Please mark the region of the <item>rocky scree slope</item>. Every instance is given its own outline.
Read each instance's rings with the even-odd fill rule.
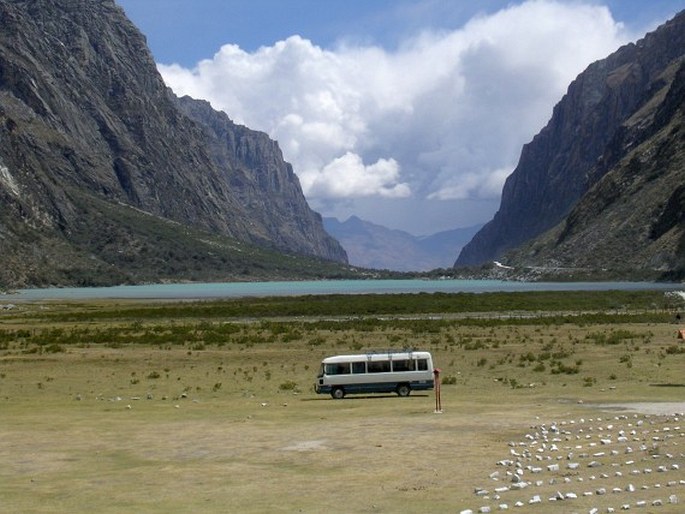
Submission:
[[[181,108],[190,101],[177,99],[164,85],[142,35],[112,0],[0,0],[0,241],[3,262],[0,283],[9,286],[88,283],[191,278],[182,273],[197,256],[191,250],[195,242],[179,248],[180,235],[198,231],[196,238],[219,235],[240,242],[346,263],[344,249],[323,230],[320,216],[307,207],[296,176],[284,161],[276,143],[263,134],[232,124],[226,116],[214,113],[205,117],[221,120],[209,125],[193,110]],[[177,230],[154,232],[151,225],[161,220],[173,223]],[[174,268],[158,273],[159,262],[179,261]],[[218,276],[227,257],[211,265]],[[132,264],[143,272],[133,277],[127,270]]]

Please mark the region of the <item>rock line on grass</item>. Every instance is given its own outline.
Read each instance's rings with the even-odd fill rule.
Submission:
[[[492,502],[480,506],[477,512],[490,512],[494,509],[507,511],[511,504],[515,507],[543,505],[548,502],[572,502],[580,497],[596,499],[588,512],[594,514],[634,508],[656,507],[678,504],[685,488],[685,429],[682,424],[685,417],[683,413],[669,414],[636,414],[623,414],[607,418],[603,416],[533,425],[521,440],[508,442],[509,456],[496,462],[497,470],[486,475],[490,481],[496,483],[494,487],[474,487],[474,494],[482,502]],[[466,514],[474,511],[466,509],[459,512]],[[673,490],[666,496],[664,488]]]

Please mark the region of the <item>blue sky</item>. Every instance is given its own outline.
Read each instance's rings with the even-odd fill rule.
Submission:
[[[145,35],[163,77],[176,93],[207,99],[237,122],[272,135],[299,176],[310,205],[324,215],[344,219],[351,215],[420,235],[489,221],[497,209],[503,181],[516,165],[521,146],[543,127],[568,85],[587,65],[651,30],[685,7],[685,0],[532,0],[526,1],[388,0],[116,0]]]

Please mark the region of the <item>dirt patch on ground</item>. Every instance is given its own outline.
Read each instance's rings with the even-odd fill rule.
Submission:
[[[595,405],[595,407],[607,410],[614,410],[656,415],[671,415],[678,414],[685,417],[685,402],[632,402],[630,403],[616,403]]]
[[[288,446],[282,448],[283,451],[292,451],[303,452],[321,450],[325,450],[329,449],[324,440],[311,440],[309,441],[300,441]]]

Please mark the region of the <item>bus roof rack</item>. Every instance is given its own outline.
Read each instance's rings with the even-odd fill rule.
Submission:
[[[366,355],[370,356],[373,355],[386,354],[390,355],[398,353],[408,353],[410,354],[418,350],[412,348],[400,349],[402,350],[394,349],[376,350],[366,351]]]

